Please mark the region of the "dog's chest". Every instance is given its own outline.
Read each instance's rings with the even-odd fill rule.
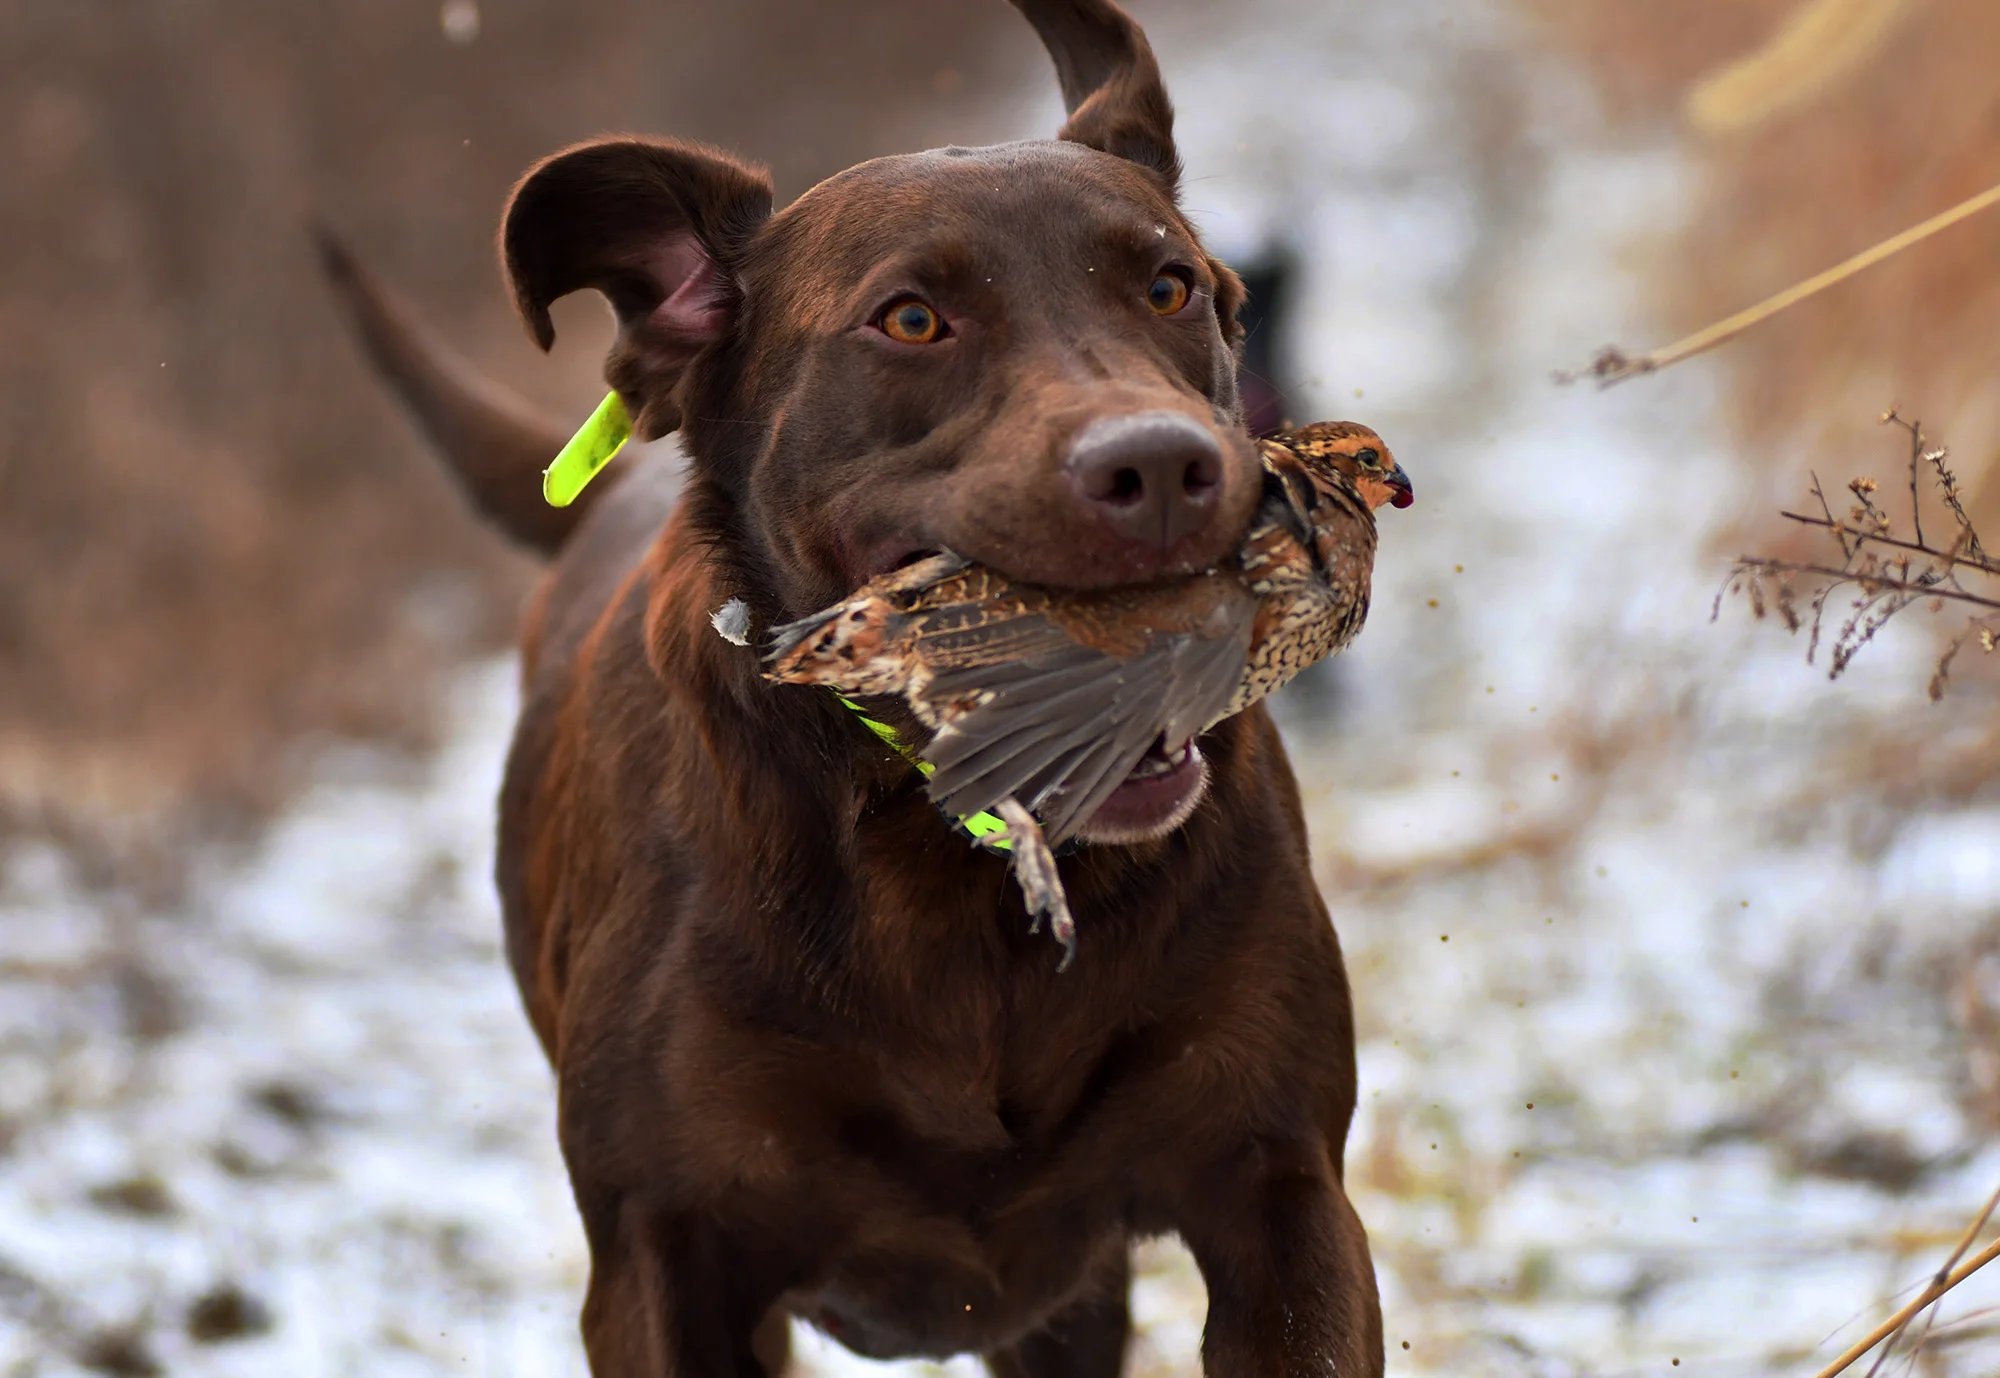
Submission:
[[[842,1244],[828,1252],[822,1273],[793,1300],[796,1310],[858,1353],[881,1358],[988,1351],[1039,1325],[1067,1304],[1124,1245],[1127,1235],[1122,1174],[1111,1169],[1114,1157],[1071,1139],[984,1150],[950,1145],[904,1121],[864,1126],[848,1141],[866,1170],[882,1189],[865,1211],[845,1217]],[[1004,1105],[983,1107],[985,1121],[1004,1134],[1019,1111]]]
[[[733,1185],[758,1199],[744,1201],[754,1219],[776,1219],[826,1242],[818,1270],[789,1297],[788,1306],[858,1353],[879,1357],[980,1352],[1008,1342],[1061,1308],[1122,1245],[1126,1235],[1124,1163],[1132,1151],[1102,1125],[1066,1126],[1061,1109],[1041,1097],[1012,1099],[962,1058],[910,1059],[839,1079],[839,1093],[794,1108],[768,1141],[781,1170]]]

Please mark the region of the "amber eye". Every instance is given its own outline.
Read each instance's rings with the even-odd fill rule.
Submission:
[[[1380,453],[1372,447],[1363,447],[1355,452],[1354,457],[1359,464],[1365,467],[1376,467],[1380,461]]]
[[[921,301],[911,298],[906,298],[890,305],[879,322],[879,328],[892,339],[902,343],[923,344],[935,341],[943,332],[943,323],[935,310]]]
[[[1185,279],[1173,273],[1161,273],[1153,279],[1148,289],[1147,300],[1152,311],[1159,315],[1172,315],[1184,307],[1190,296],[1190,289]]]

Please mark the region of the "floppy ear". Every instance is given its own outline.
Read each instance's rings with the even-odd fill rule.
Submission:
[[[1154,56],[1142,30],[1119,6],[1107,0],[1013,0],[1038,33],[1054,62],[1069,118],[1057,137],[1101,150],[1149,168],[1162,178],[1170,191],[1176,190],[1181,170],[1173,139],[1173,113]]]
[[[619,330],[606,364],[606,379],[622,395],[640,437],[652,439],[679,426],[678,386],[691,360],[730,329],[741,301],[734,270],[743,249],[772,213],[772,186],[767,173],[714,150],[670,141],[618,138],[582,144],[555,154],[529,170],[514,189],[502,222],[501,253],[510,288],[531,337],[546,351],[555,339],[548,305],[570,292],[593,287],[610,300]]]

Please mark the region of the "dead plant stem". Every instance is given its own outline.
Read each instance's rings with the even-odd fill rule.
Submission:
[[[2000,186],[1994,186],[1964,201],[1754,305],[1649,354],[1629,356],[1614,347],[1604,350],[1589,367],[1574,373],[1557,373],[1558,381],[1568,382],[1580,377],[1593,377],[1604,387],[1641,374],[1652,373],[1716,347],[1798,303],[1995,204],[2000,204]]]
[[[2000,599],[1982,597],[1944,583],[1927,584],[1888,575],[1759,557],[1744,556],[1737,561],[1739,568],[1778,574],[1800,574],[1820,576],[1839,582],[1851,582],[1861,585],[1865,592],[1872,593],[1883,590],[1906,593],[1918,598],[1938,598],[2000,611]]]
[[[1931,1286],[1936,1287],[1942,1285],[1952,1270],[1969,1249],[2000,1203],[2000,1186],[1997,1186],[1987,1200],[1979,1214],[1964,1231],[1950,1255],[1934,1274]],[[1867,1378],[1874,1378],[1887,1360],[1911,1318],[1907,1316],[1883,1345],[1882,1351],[1870,1369]],[[1920,1348],[1924,1338],[1920,1336],[1918,1341]],[[1934,1311],[1930,1320],[1936,1320]]]

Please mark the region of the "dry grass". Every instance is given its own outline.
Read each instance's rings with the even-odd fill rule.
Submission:
[[[2000,1187],[1996,1189],[1957,1242],[1951,1254],[1916,1298],[1850,1347],[1832,1363],[1820,1371],[1816,1378],[1835,1378],[1880,1345],[1879,1355],[1868,1371],[1868,1378],[1874,1378],[1892,1355],[1914,1321],[1928,1311],[1927,1323],[1910,1348],[1920,1353],[1931,1332],[1936,1313],[1933,1309],[1942,1296],[2000,1256],[2000,1240],[1996,1240],[1971,1259],[1961,1262],[2000,1204]]]
[[[1704,183],[1691,223],[1658,275],[1653,304],[1667,334],[1680,334],[1724,316],[1992,185],[2000,173],[2000,86],[1991,80],[1992,54],[2000,50],[2000,9],[1984,0],[1552,0],[1522,0],[1550,44],[1582,61],[1612,118],[1615,139],[1649,141],[1666,134],[1692,144]],[[2000,368],[2000,338],[1989,327],[2000,306],[2000,279],[1990,269],[2000,246],[2000,216],[1972,220],[1777,319],[1731,346],[1727,381],[1737,426],[1777,492],[1797,454],[1853,449],[1862,439],[1852,397],[1899,396],[1954,439],[1973,517],[1991,522],[2000,492],[1990,473],[2000,438],[2000,401],[1989,381]]]
[[[1718,348],[1780,313],[1973,216],[2000,203],[2000,186],[1994,186],[1882,241],[1828,269],[1668,345],[1637,356],[1615,346],[1604,348],[1587,368],[1580,371],[1558,371],[1555,380],[1566,384],[1587,376],[1606,386],[1664,368]]]

